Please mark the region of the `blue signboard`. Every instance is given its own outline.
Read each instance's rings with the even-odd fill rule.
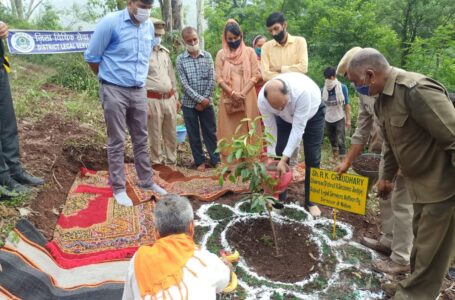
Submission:
[[[83,52],[87,49],[90,39],[94,31],[64,32],[66,31],[43,31],[21,30],[10,30],[8,37],[8,45],[9,49],[12,54],[51,54],[60,53]]]

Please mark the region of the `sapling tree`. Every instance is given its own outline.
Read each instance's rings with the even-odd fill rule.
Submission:
[[[276,255],[280,256],[276,233],[271,213],[274,205],[283,206],[271,194],[267,194],[264,190],[273,191],[279,180],[271,176],[267,171],[267,163],[268,159],[274,158],[263,153],[263,149],[273,143],[274,138],[270,133],[266,132],[259,134],[257,130],[260,125],[261,116],[252,120],[248,118],[243,119],[237,128],[234,135],[228,139],[222,139],[218,141],[218,145],[217,152],[227,155],[226,161],[222,167],[219,179],[220,186],[223,185],[226,179],[232,182],[249,182],[249,194],[241,200],[249,200],[251,211],[258,212],[267,211],[273,234]],[[246,133],[240,134],[245,125],[249,129]]]

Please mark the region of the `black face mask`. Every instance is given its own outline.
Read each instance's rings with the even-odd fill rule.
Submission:
[[[241,43],[241,39],[234,41],[228,41],[228,43],[229,47],[233,49],[237,49],[240,45]]]
[[[285,37],[286,30],[285,32],[284,28],[281,32],[275,35],[273,35],[273,39],[277,41],[279,43],[281,43]]]

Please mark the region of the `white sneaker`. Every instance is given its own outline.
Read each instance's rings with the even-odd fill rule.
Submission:
[[[129,207],[133,206],[133,202],[132,201],[127,194],[126,191],[124,191],[114,194],[114,197],[116,201],[119,205],[127,206]]]
[[[161,196],[166,195],[169,193],[164,189],[159,186],[159,185],[154,182],[150,185],[138,184],[139,187],[145,190],[153,191],[154,192],[160,195]]]
[[[321,212],[317,205],[312,205],[314,206],[309,206],[308,209],[311,215],[316,218],[321,216]]]
[[[161,196],[167,195],[168,193],[168,192],[157,184],[155,183],[153,183],[151,189],[152,191],[157,193]]]

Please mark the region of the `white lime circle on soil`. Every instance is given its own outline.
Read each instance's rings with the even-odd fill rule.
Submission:
[[[323,299],[325,294],[332,288],[336,288],[341,272],[354,268],[364,274],[370,274],[374,276],[369,268],[360,266],[359,261],[345,261],[341,247],[349,245],[370,255],[372,259],[376,258],[376,253],[356,242],[352,241],[353,233],[352,226],[343,222],[337,221],[337,228],[345,232],[344,236],[335,240],[330,239],[324,231],[324,226],[333,227],[333,220],[325,218],[314,219],[306,210],[295,204],[284,204],[286,208],[305,216],[303,221],[288,217],[276,210],[272,211],[273,221],[278,224],[295,223],[306,226],[311,232],[309,238],[318,248],[318,261],[323,260],[323,244],[327,245],[336,257],[336,264],[334,272],[330,276],[324,289],[307,292],[303,291],[307,286],[315,281],[320,274],[316,271],[312,272],[300,281],[293,283],[274,281],[257,274],[241,256],[236,270],[240,269],[248,276],[260,282],[260,285],[251,285],[240,276],[238,276],[238,285],[244,289],[247,299],[271,299],[272,295],[291,295],[298,299]],[[225,219],[230,219],[226,226],[222,229],[220,236],[222,249],[229,251],[234,249],[227,240],[226,235],[230,228],[238,223],[261,218],[267,218],[265,214],[245,212],[240,208],[248,201],[240,201],[234,207],[222,204],[212,203],[201,206],[195,214],[200,218],[196,222],[196,227],[208,228],[207,232],[203,235],[200,244],[202,248],[207,249],[208,242],[214,233],[216,227]],[[370,291],[358,286],[354,283],[349,288],[354,294],[355,299],[381,299],[385,296],[382,291]],[[209,209],[218,206],[229,210],[233,215],[220,219],[214,219],[209,216]]]

